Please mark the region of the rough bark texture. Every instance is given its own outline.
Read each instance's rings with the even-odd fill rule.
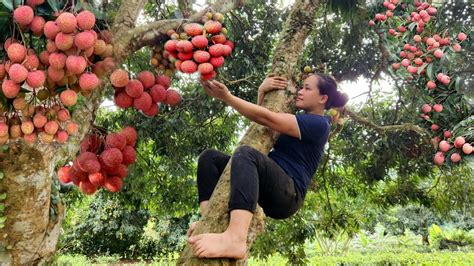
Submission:
[[[300,0],[295,2],[291,12],[274,53],[273,64],[271,73],[292,77],[300,53],[301,53],[305,40],[313,27],[315,9],[319,1],[304,1]],[[230,160],[219,180],[219,181],[209,202],[207,210],[194,232],[194,235],[211,232],[217,233],[225,231],[228,225],[229,216],[227,212],[230,190],[230,168],[231,162]],[[263,153],[268,153],[276,140],[276,136],[272,130],[254,123],[252,123],[248,130],[238,145],[247,145],[255,148]],[[188,245],[183,251],[177,264],[180,265],[245,265],[248,260],[216,259],[200,259],[194,256]],[[275,91],[268,94],[264,102],[264,106],[274,111],[288,112],[289,110],[285,91]],[[261,208],[258,206],[251,223],[247,240],[247,255],[252,244],[258,235],[263,231],[264,225],[264,214]],[[294,84],[290,84],[290,88],[294,88]]]
[[[64,163],[78,151],[80,141],[88,130],[92,119],[92,111],[99,104],[100,93],[95,93],[87,105],[75,112],[73,118],[80,126],[80,133],[75,137],[70,138],[67,144],[27,144],[22,140],[10,141],[8,150],[0,156],[0,167],[5,175],[1,183],[0,191],[8,193],[5,202],[5,214],[7,218],[4,229],[0,229],[0,247],[7,249],[3,252],[0,251],[0,265],[41,264],[50,259],[54,254],[59,237],[62,221],[64,217],[64,208],[60,202],[58,192],[54,193],[57,200],[55,204],[51,202],[52,192],[52,181],[56,174],[56,166],[60,163]],[[56,215],[50,214],[53,208]]]

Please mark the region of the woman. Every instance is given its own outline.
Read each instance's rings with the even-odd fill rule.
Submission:
[[[315,73],[304,79],[304,86],[297,92],[296,107],[305,112],[300,114],[278,113],[241,99],[231,94],[225,85],[217,81],[202,82],[207,95],[223,101],[247,118],[281,133],[272,151],[267,156],[248,146],[241,146],[232,154],[231,177],[231,190],[229,203],[230,223],[225,232],[218,234],[203,234],[190,237],[196,224],[192,225],[188,233],[188,240],[196,256],[210,258],[220,257],[242,259],[246,254],[246,243],[249,226],[257,203],[261,206],[267,216],[277,219],[284,219],[295,213],[302,205],[311,178],[315,173],[329,135],[330,127],[329,118],[324,116],[325,109],[344,106],[347,101],[347,96],[339,92],[334,78],[321,74]],[[199,157],[197,174],[198,190],[201,214],[205,209],[220,176],[231,156],[214,150],[206,150]],[[258,104],[261,103],[266,92],[287,87],[287,80],[281,77],[268,77],[259,88]]]

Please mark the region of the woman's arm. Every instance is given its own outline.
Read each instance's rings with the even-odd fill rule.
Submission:
[[[285,79],[287,78],[271,75],[265,79],[259,87],[258,92],[257,105],[262,105],[265,95],[266,92],[277,89],[286,89],[288,85],[288,81]]]
[[[232,95],[224,84],[216,81],[210,81],[202,83],[207,94],[212,97],[222,100],[228,105],[247,118],[257,123],[270,128],[280,133],[295,137],[300,138],[300,134],[295,115],[286,113],[281,113],[273,112],[261,106],[251,103]]]

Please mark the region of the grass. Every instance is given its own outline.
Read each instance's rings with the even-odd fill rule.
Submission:
[[[432,253],[421,253],[408,250],[401,252],[369,252],[365,253],[359,252],[350,252],[346,255],[342,256],[314,256],[310,258],[309,265],[431,265],[474,265],[474,252],[467,252],[443,251]],[[175,261],[169,260],[141,261],[121,260],[116,256],[103,256],[92,259],[82,255],[63,254],[57,257],[53,265],[71,265],[75,266],[88,265],[134,265],[138,266],[143,265],[175,265]],[[248,265],[255,266],[272,265],[287,265],[287,259],[276,254],[265,261],[256,260],[252,258],[248,260]]]

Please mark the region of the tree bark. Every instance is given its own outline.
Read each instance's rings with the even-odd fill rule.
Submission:
[[[22,140],[10,141],[8,150],[0,155],[0,167],[5,175],[1,183],[0,192],[6,192],[7,196],[5,203],[5,214],[7,218],[4,229],[0,229],[0,254],[0,265],[41,264],[49,260],[54,254],[59,237],[62,221],[64,217],[64,207],[61,203],[58,190],[53,183],[53,178],[56,178],[56,165],[65,163],[79,150],[79,143],[89,129],[92,120],[93,112],[99,104],[102,93],[96,92],[83,108],[76,110],[73,115],[73,121],[80,121],[79,127],[80,131],[78,135],[70,138],[67,144],[42,144],[38,143],[32,144],[27,144]]]
[[[304,42],[311,31],[313,26],[315,11],[319,1],[298,0],[293,6],[280,37],[279,43],[275,49],[271,74],[272,73],[289,77],[293,77],[298,58],[304,46]],[[228,225],[229,220],[229,216],[227,212],[230,190],[230,171],[231,159],[221,176],[208,204],[207,210],[203,215],[193,234],[194,235],[211,232],[218,233],[225,231]],[[189,245],[183,250],[177,264],[182,265],[244,265],[247,263],[248,253],[252,244],[258,235],[263,231],[264,225],[264,214],[262,208],[258,207],[252,219],[247,240],[247,256],[244,260],[222,259],[200,259],[195,257]],[[252,147],[263,153],[267,154],[276,141],[276,134],[270,129],[254,123],[252,123],[240,142],[238,146],[247,145]],[[289,112],[288,99],[285,91],[275,91],[267,94],[263,105],[273,111],[285,112]],[[289,90],[294,92],[295,85],[291,81],[289,85]]]

